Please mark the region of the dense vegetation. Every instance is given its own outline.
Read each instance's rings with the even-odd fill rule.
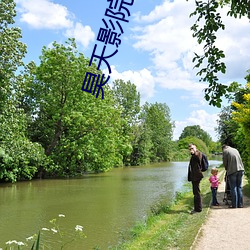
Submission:
[[[85,58],[83,54],[78,52],[74,39],[68,39],[63,45],[56,42],[49,48],[43,47],[38,66],[33,61],[25,65],[23,61],[27,48],[20,40],[22,31],[14,26],[15,4],[13,0],[0,1],[0,132],[0,181],[15,181],[36,178],[63,176],[75,176],[84,173],[106,171],[119,166],[139,165],[153,162],[188,159],[189,155],[187,144],[191,142],[196,143],[199,149],[208,154],[222,151],[219,142],[212,142],[210,135],[198,126],[190,126],[185,128],[178,141],[173,141],[173,133],[174,123],[171,119],[170,108],[164,103],[146,103],[140,106],[140,96],[134,83],[128,82],[118,79],[112,84],[112,88],[108,85],[103,86],[105,99],[96,98],[89,93],[81,91],[84,76],[87,71],[96,74],[103,74],[93,65],[89,67],[89,59]],[[249,138],[247,110],[249,106],[247,94],[248,89],[238,87],[230,97],[234,99],[234,108],[222,111],[219,124],[218,132],[221,137],[221,142],[227,140],[242,149],[247,163],[250,148],[241,146],[246,144],[242,138]]]

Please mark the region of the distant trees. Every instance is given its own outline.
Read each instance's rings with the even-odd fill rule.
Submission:
[[[186,149],[186,150],[188,153],[189,156],[188,145],[191,143],[195,144],[197,147],[197,149],[208,155],[209,154],[209,150],[206,144],[205,143],[205,142],[198,138],[194,136],[188,136],[184,138],[179,140],[178,143],[178,147],[181,149]]]
[[[145,103],[142,108],[141,117],[141,123],[145,130],[145,134],[148,138],[148,144],[150,141],[151,147],[150,161],[153,162],[162,161],[166,161],[170,159],[171,153],[172,142],[173,128],[173,123],[171,120],[169,107],[166,104],[158,103],[153,104]]]
[[[191,137],[189,136],[195,137],[201,140],[208,146],[209,146],[212,141],[212,140],[211,136],[198,125],[191,125],[193,126],[188,126],[184,128],[179,138],[179,140],[184,139],[182,138]]]

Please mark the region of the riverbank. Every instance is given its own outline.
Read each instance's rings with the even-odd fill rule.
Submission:
[[[152,213],[145,222],[141,222],[130,231],[130,238],[116,247],[111,249],[137,250],[140,249],[146,250],[147,249],[161,250],[166,249],[190,249],[197,236],[199,231],[207,217],[208,212],[210,207],[211,197],[210,184],[207,176],[201,181],[201,187],[203,206],[203,210],[200,214],[190,215],[190,212],[193,208],[193,196],[190,182],[185,187],[185,191],[181,193],[177,193],[175,200],[171,205],[164,207],[163,205],[159,207],[158,213]],[[223,178],[223,169],[219,178]]]

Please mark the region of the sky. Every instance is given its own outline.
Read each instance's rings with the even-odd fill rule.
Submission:
[[[194,0],[125,0],[132,5],[124,5],[128,10],[123,9],[127,22],[118,19],[120,29],[115,22],[115,31],[121,34],[118,46],[108,44],[104,55],[109,56],[117,49],[115,54],[107,60],[111,68],[109,84],[116,79],[120,79],[134,83],[141,96],[141,106],[146,102],[153,103],[166,103],[170,110],[171,119],[175,124],[173,139],[177,140],[186,126],[198,125],[210,135],[215,142],[218,138],[214,129],[217,125],[218,115],[222,109],[208,105],[204,98],[204,89],[208,87],[206,83],[201,83],[196,75],[197,70],[193,68],[192,58],[195,52],[201,52],[202,48],[193,37],[190,28],[196,19],[188,17],[195,9]],[[86,57],[91,58],[97,43],[96,55],[101,55],[103,44],[97,40],[100,29],[105,29],[103,18],[110,29],[109,17],[105,15],[107,9],[116,4],[116,0],[16,0],[17,8],[16,25],[22,29],[22,42],[26,43],[28,52],[24,61],[28,63],[32,60],[39,64],[39,58],[43,46],[51,46],[52,42],[64,43],[68,38],[72,37],[76,39],[79,52],[83,53]],[[228,9],[224,8],[220,11],[227,29],[218,33],[217,40],[217,45],[224,50],[226,56],[225,61],[227,68],[226,74],[219,76],[222,83],[227,84],[236,81],[245,85],[245,77],[250,66],[250,23],[247,18],[237,19],[226,15]],[[104,62],[101,67],[104,73],[108,74],[108,70]],[[222,105],[229,105],[226,101]],[[122,0],[117,0],[118,5]]]

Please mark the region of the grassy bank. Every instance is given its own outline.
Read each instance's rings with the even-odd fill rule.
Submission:
[[[161,250],[168,249],[190,249],[200,228],[204,222],[208,213],[208,211],[211,199],[210,184],[206,176],[201,182],[201,187],[203,206],[203,212],[193,215],[188,214],[193,208],[193,196],[190,183],[184,187],[184,191],[176,194],[175,200],[168,206],[163,204],[159,204],[151,209],[151,212],[146,221],[137,224],[131,231],[129,235],[122,243],[110,249],[129,250],[136,250],[140,249],[145,250],[157,249]],[[221,178],[223,178],[223,169],[221,172]]]

